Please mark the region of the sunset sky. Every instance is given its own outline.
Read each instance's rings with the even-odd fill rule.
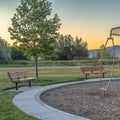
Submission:
[[[48,0],[52,2],[52,11],[53,13],[57,13],[61,20],[62,25],[60,31],[60,33],[65,34],[70,34],[74,37],[78,36],[88,43],[88,49],[94,49],[99,48],[101,44],[104,44],[107,38],[108,37],[109,37],[110,28],[120,26],[120,0]],[[8,27],[9,27],[11,23],[11,19],[9,18],[12,18],[14,13],[15,13],[15,8],[17,8],[20,3],[20,0],[0,0],[0,37],[1,37],[6,40],[9,40],[10,43],[10,36],[8,32]],[[114,37],[115,39],[115,44],[119,44],[120,46],[120,38],[118,37]]]

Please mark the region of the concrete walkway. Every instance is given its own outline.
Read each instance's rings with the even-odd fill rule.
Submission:
[[[25,89],[24,87],[23,92],[20,93],[13,98],[13,103],[20,109],[26,113],[36,118],[43,120],[91,120],[86,118],[85,118],[71,114],[55,109],[47,105],[40,100],[40,95],[47,90],[48,90],[62,86],[73,84],[84,83],[89,81],[90,82],[98,81],[98,79],[93,79],[91,80],[90,80],[79,82],[64,83],[52,85],[41,87],[34,87],[28,89],[28,91],[26,87]],[[20,91],[22,91],[22,88],[19,88]],[[103,80],[108,80],[107,78]],[[119,77],[118,79],[120,79]]]

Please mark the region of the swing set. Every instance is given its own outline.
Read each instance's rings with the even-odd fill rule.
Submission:
[[[110,77],[108,81],[106,86],[103,86],[101,72],[103,71],[100,71],[100,79],[101,89],[100,87],[102,95],[105,96],[106,95],[108,90],[110,86],[110,82],[112,81],[114,71],[115,65],[115,51],[114,40],[113,36],[120,36],[120,27],[115,27],[110,30],[110,34],[109,38],[107,38],[105,45],[105,49],[107,45],[110,40],[111,40],[112,44],[112,52],[113,50],[112,54],[113,52],[112,61],[112,69],[110,75]],[[101,55],[100,66],[102,66],[103,56],[103,52]]]

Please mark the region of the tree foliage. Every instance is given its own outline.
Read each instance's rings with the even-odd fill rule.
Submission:
[[[52,11],[51,7],[51,3],[46,0],[20,0],[21,3],[16,10],[16,12],[11,20],[12,20],[12,26],[8,28],[12,39],[16,40],[14,44],[18,45],[23,52],[28,56],[33,56],[36,62],[36,76],[38,79],[37,61],[39,56],[48,55],[52,54],[54,50],[55,46],[55,39],[56,39],[58,35],[58,31],[60,27],[60,20],[57,14],[53,15],[52,17],[50,16]]]
[[[9,45],[4,39],[0,38],[0,63],[10,63],[12,59],[11,56],[11,49]]]
[[[13,60],[27,60],[27,58],[22,51],[15,47],[11,47],[11,56]]]
[[[104,45],[101,45],[99,50],[98,51],[97,58],[102,58],[100,57],[107,59],[105,58],[110,58],[110,54],[109,53]]]
[[[75,39],[70,35],[60,35],[58,40],[57,41],[57,51],[55,55],[56,59],[63,60],[68,60],[79,59],[85,57],[87,57],[88,56],[87,43],[85,42],[80,38],[76,37]]]

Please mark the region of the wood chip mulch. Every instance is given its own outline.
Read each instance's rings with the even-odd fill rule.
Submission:
[[[79,84],[71,85],[58,88],[47,91],[46,92],[42,94],[41,98],[44,102],[53,107],[66,112],[80,116],[91,119],[92,120],[120,120],[120,81],[111,81],[110,84],[109,90],[106,96],[102,96],[100,90],[101,86],[100,82],[91,83]],[[105,88],[108,82],[102,82],[102,84]]]

